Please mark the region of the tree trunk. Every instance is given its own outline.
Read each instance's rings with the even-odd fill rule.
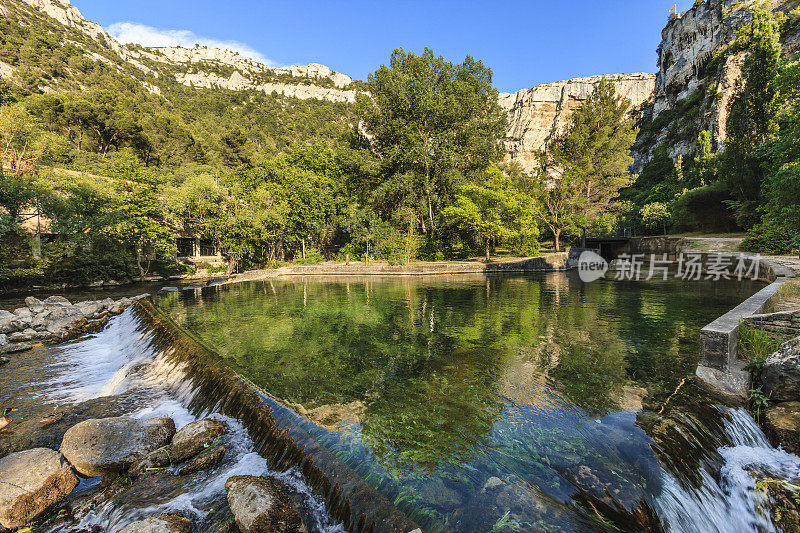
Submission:
[[[229,276],[234,272],[237,266],[238,262],[236,256],[232,255],[229,257],[229,261],[226,273]]]
[[[485,250],[486,256],[486,261],[489,262],[490,260],[490,238],[487,238],[486,241],[486,246]]]
[[[559,228],[558,230],[554,230],[554,235],[555,251],[558,252],[560,251],[560,235],[561,231]]]

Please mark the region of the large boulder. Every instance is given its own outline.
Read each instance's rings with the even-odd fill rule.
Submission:
[[[217,438],[227,432],[227,428],[225,424],[219,421],[211,419],[203,419],[188,424],[176,433],[172,441],[171,450],[172,463],[179,463],[188,459],[198,454],[213,443]]]
[[[767,408],[764,412],[763,426],[765,433],[774,447],[779,445],[789,452],[796,454],[800,453],[800,402],[796,401],[791,401],[778,404]]]
[[[800,336],[782,344],[778,350],[767,358],[764,364],[761,378],[764,392],[768,398],[776,402],[800,400]]]
[[[276,480],[271,478],[251,476],[233,476],[226,481],[225,486],[229,506],[241,533],[293,533],[305,531],[300,515],[292,508],[288,497],[281,489],[280,483]]]
[[[45,307],[42,301],[34,297],[30,296],[25,299],[25,303],[28,307],[32,313],[38,314],[44,311]]]
[[[118,533],[190,533],[191,529],[191,522],[186,518],[179,515],[171,514],[163,514],[132,523],[117,532]]]
[[[56,503],[69,494],[79,482],[64,457],[59,452],[45,448],[36,448],[11,454],[0,459],[0,526],[11,529],[18,528],[28,523],[50,506]]]
[[[91,419],[77,424],[65,432],[61,446],[61,452],[81,474],[91,477],[124,471],[135,462],[168,443],[175,433],[174,421],[170,418],[155,418],[147,420],[140,420],[128,417],[115,417],[100,419]]]
[[[45,306],[50,307],[68,307],[72,305],[70,301],[66,298],[62,296],[50,296],[42,302]]]

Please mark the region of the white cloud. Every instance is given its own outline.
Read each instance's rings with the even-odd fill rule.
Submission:
[[[122,43],[135,43],[151,47],[162,47],[171,46],[192,47],[196,44],[204,46],[228,49],[269,66],[277,68],[283,66],[270,59],[246,44],[236,41],[222,41],[198,36],[188,30],[164,30],[141,24],[129,22],[120,22],[110,25],[107,29],[109,34]]]

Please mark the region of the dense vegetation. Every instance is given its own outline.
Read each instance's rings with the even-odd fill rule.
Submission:
[[[300,261],[381,259],[392,263],[486,255],[499,245],[513,254],[528,255],[538,253],[540,230],[571,234],[593,217],[587,202],[571,201],[568,215],[542,216],[543,201],[552,195],[546,171],[530,177],[516,167],[499,165],[507,119],[497,102],[491,70],[469,56],[461,63],[448,62],[428,49],[420,56],[399,49],[361,87],[366,89],[355,104],[302,100],[248,91],[189,88],[175,83],[172,67],[137,56],[150,72],[131,65],[104,44],[12,4],[10,15],[1,18],[0,59],[17,68],[17,84],[0,87],[0,140],[4,167],[0,179],[0,235],[5,245],[0,260],[0,282],[6,286],[42,282],[80,282],[141,277],[153,272],[169,274],[186,270],[173,262],[176,234],[212,239],[229,262],[229,270]],[[610,84],[602,84],[596,98],[577,116],[589,119],[571,129],[571,145],[552,161],[586,184],[580,196],[588,200],[603,188],[603,203],[613,196],[614,185],[604,188],[607,181],[625,174],[632,124],[622,118],[629,104],[616,97]],[[612,170],[597,168],[597,158],[611,153],[617,163]],[[612,139],[612,147],[591,160],[583,153]],[[606,117],[596,128],[590,112]],[[581,135],[596,135],[581,145],[574,144]],[[25,23],[14,26],[12,15]]]
[[[714,146],[710,131],[693,131],[698,114],[702,112],[707,89],[702,85],[673,109],[643,123],[639,142],[653,142],[657,133],[666,131],[665,140],[655,148],[653,158],[644,168],[633,185],[622,192],[621,198],[629,202],[626,223],[630,225],[686,231],[724,231],[747,230],[748,236],[743,246],[748,250],[766,253],[787,253],[800,247],[800,173],[798,166],[800,147],[800,60],[797,56],[781,59],[780,33],[795,29],[798,13],[776,15],[756,8],[749,24],[742,30],[738,38],[712,60],[705,70],[714,71],[729,54],[744,53],[743,79],[729,107],[725,146]],[[670,143],[682,140],[687,135],[693,135],[695,147],[693,155],[675,160],[667,153]]]

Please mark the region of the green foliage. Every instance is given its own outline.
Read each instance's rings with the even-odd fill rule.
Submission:
[[[782,341],[782,339],[762,329],[742,323],[739,327],[738,332],[738,351],[746,361],[757,366],[759,370],[768,356],[777,351]]]
[[[662,202],[654,202],[647,204],[639,211],[642,219],[642,224],[647,228],[654,229],[663,227],[664,233],[665,235],[667,232],[667,225],[670,219],[670,213],[668,205]]]
[[[539,207],[534,199],[516,189],[513,185],[511,179],[493,165],[487,170],[483,179],[477,182],[462,185],[456,195],[455,203],[444,210],[444,217],[457,225],[462,226],[475,233],[479,241],[484,243],[485,257],[489,262],[492,244],[504,243],[519,247],[530,253],[538,252],[538,230],[534,221]]]
[[[376,206],[385,218],[399,218],[415,232],[418,228],[431,241],[441,227],[444,207],[453,202],[456,190],[466,173],[483,171],[489,164],[498,160],[501,153],[500,138],[504,131],[506,120],[505,114],[497,103],[497,90],[492,88],[492,71],[468,55],[460,65],[448,62],[428,49],[420,56],[397,49],[391,55],[390,62],[369,76],[368,88],[370,96],[361,95],[359,99],[360,116],[366,129],[371,134],[371,144],[380,156],[382,169],[379,183],[373,192]]]

